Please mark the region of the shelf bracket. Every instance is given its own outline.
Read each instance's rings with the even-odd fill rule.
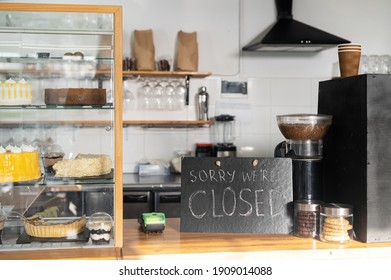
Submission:
[[[189,105],[189,95],[190,81],[190,77],[191,76],[187,75],[185,77],[185,84],[186,92],[185,101],[185,105]]]

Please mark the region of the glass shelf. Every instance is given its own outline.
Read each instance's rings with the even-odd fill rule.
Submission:
[[[144,76],[163,76],[184,77],[188,76],[202,78],[206,77],[211,75],[211,72],[205,72],[207,71],[202,72],[184,71],[123,71],[123,75],[126,77],[127,76],[139,76],[137,75]]]
[[[49,210],[50,218],[60,217],[66,219],[84,215],[88,217],[97,212],[108,212],[114,219],[114,228],[112,237],[106,248],[122,248],[122,106],[117,106],[122,100],[122,75],[120,57],[116,56],[122,52],[122,7],[106,5],[34,4],[22,3],[0,3],[0,79],[3,90],[2,104],[10,103],[11,97],[4,94],[15,94],[15,100],[19,92],[31,94],[31,100],[26,101],[29,105],[16,106],[0,105],[0,145],[7,151],[8,146],[22,147],[29,144],[34,150],[34,161],[30,165],[36,165],[37,173],[41,178],[28,182],[0,183],[0,201],[2,206],[20,212],[26,217]],[[47,172],[39,155],[51,144],[60,146],[65,159],[76,159],[78,155],[102,155],[110,157],[111,173],[102,176],[78,178],[61,178]],[[19,238],[24,235],[23,224],[18,226],[7,220],[2,231],[3,245],[0,241],[0,252],[10,250],[20,250],[20,258],[25,258],[25,250],[39,250],[41,246],[35,239],[28,244],[18,243]],[[46,247],[55,250],[64,248],[77,249],[73,254],[77,257],[83,249],[91,247],[91,242],[83,239],[80,243],[75,244],[53,239],[45,242]],[[51,101],[47,89],[101,89],[90,92],[99,94],[98,101],[80,99],[75,90],[70,93],[63,90]],[[23,78],[28,85],[28,90],[24,90],[17,82]],[[47,104],[95,104],[102,104],[85,106],[51,105]],[[15,81],[15,87],[6,87],[6,81],[11,78]],[[22,162],[28,156],[23,155],[14,157]],[[8,174],[2,175],[1,180],[5,181],[10,180]],[[13,165],[24,167],[19,161]],[[25,169],[20,168],[22,173],[28,175]],[[7,162],[7,158],[3,157],[1,162]],[[54,213],[52,207],[58,208]],[[68,173],[75,176],[79,173]],[[74,100],[67,99],[71,95]]]
[[[114,109],[114,107],[112,103],[108,103],[107,105],[101,106],[66,106],[46,105],[24,105],[18,106],[4,105],[0,105],[0,109],[3,110],[19,110],[17,109],[24,110],[60,110],[58,109],[65,110],[110,110]]]
[[[62,28],[54,29],[42,29],[32,28],[10,27],[0,27],[0,33],[12,33],[29,34],[33,34],[37,33],[42,34],[64,34],[85,35],[110,35],[114,32],[111,30],[92,29],[86,30],[79,30]]]

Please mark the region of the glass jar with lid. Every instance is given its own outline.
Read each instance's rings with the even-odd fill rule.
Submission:
[[[316,238],[319,234],[319,227],[320,207],[323,203],[321,201],[311,200],[298,200],[294,202],[294,235],[300,237]]]
[[[350,242],[353,238],[353,206],[347,204],[333,203],[329,203],[322,206],[320,210],[320,240],[325,242],[342,243],[346,243]]]
[[[5,213],[2,209],[1,204],[0,202],[0,244],[2,244],[2,233],[5,222],[7,218]]]

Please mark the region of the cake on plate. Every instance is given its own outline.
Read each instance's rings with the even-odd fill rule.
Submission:
[[[0,183],[19,182],[29,181],[39,179],[41,176],[41,172],[39,162],[39,158],[37,148],[30,145],[23,145],[20,147],[8,145],[5,149],[0,145]]]
[[[112,162],[110,156],[106,155],[96,154],[79,154],[73,159],[64,159],[55,163],[53,167],[56,177],[72,177],[79,178],[93,176],[98,176],[105,175],[110,173],[112,168]]]
[[[102,106],[106,104],[106,89],[98,88],[46,88],[45,91],[45,105],[71,106]]]
[[[17,105],[15,106],[22,105],[30,105],[32,102],[32,88],[31,84],[29,84],[22,78],[18,83],[12,79],[9,79],[4,82],[0,82],[0,105],[6,105],[10,106]]]

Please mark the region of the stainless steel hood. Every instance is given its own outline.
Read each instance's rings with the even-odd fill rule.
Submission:
[[[330,48],[343,43],[350,43],[350,41],[326,32],[306,24],[293,19],[292,12],[292,0],[275,0],[277,8],[277,21],[264,31],[248,44],[242,48],[243,51],[276,52],[315,52]]]

